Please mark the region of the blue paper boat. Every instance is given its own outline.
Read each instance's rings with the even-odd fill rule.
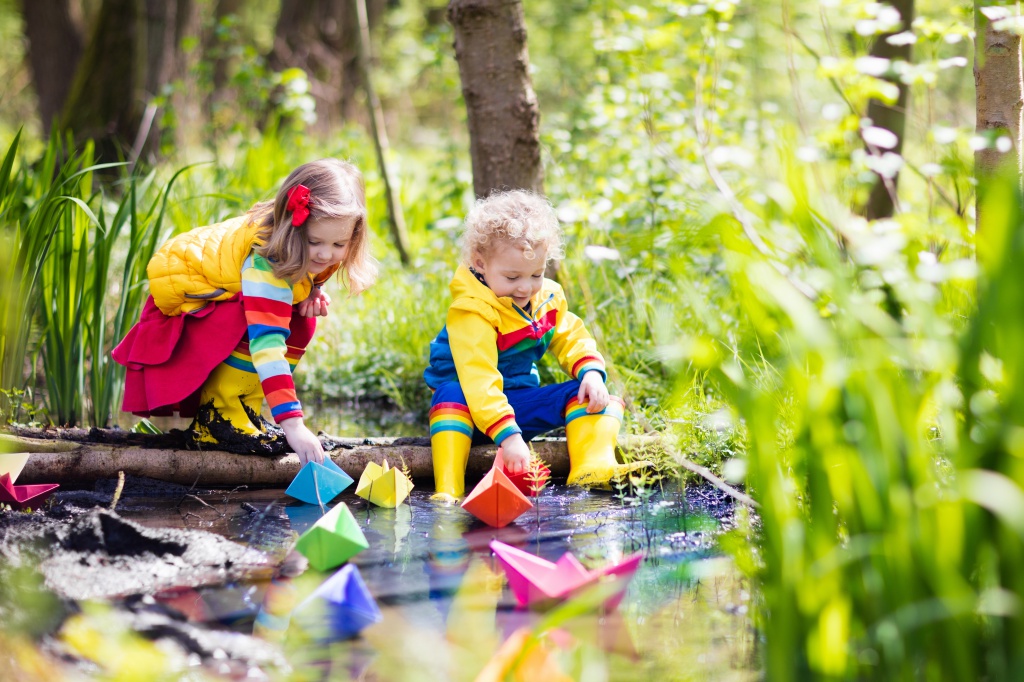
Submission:
[[[308,504],[321,505],[326,505],[355,481],[327,456],[322,465],[314,462],[309,462],[302,467],[286,490],[286,494]]]
[[[383,619],[381,612],[361,577],[357,567],[353,564],[347,564],[325,581],[297,608],[295,612],[304,612],[300,622],[313,625],[313,617],[323,615],[322,625],[313,628],[323,638],[329,638],[333,640],[348,639],[354,637],[365,628],[379,622]]]

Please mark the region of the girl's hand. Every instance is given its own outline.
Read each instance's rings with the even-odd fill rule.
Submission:
[[[520,434],[513,434],[503,440],[501,444],[503,461],[506,468],[512,473],[516,474],[525,472],[528,468],[532,457],[528,446]]]
[[[288,444],[298,457],[302,466],[311,461],[322,464],[325,458],[323,447],[316,435],[311,432],[305,425],[301,416],[283,420],[280,424],[285,433]]]
[[[303,301],[298,304],[298,312],[300,316],[308,317],[323,316],[328,316],[328,307],[331,302],[330,296],[319,287],[313,287],[309,296]]]
[[[579,402],[590,401],[586,409],[587,413],[591,414],[600,412],[606,408],[610,400],[609,392],[600,373],[596,371],[590,371],[584,374],[577,397]]]

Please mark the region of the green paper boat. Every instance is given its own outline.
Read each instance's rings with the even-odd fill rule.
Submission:
[[[300,536],[296,544],[296,549],[308,559],[312,567],[320,571],[330,570],[344,563],[361,551],[370,547],[356,520],[345,503],[339,503],[321,518],[310,528]]]

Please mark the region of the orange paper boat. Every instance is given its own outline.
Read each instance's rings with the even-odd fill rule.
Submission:
[[[58,488],[60,484],[42,484],[14,486],[9,474],[5,473],[0,476],[0,503],[5,503],[16,509],[23,509],[29,507],[38,507],[54,490]]]
[[[623,597],[626,589],[642,558],[642,553],[631,554],[622,561],[594,571],[587,570],[571,553],[566,553],[554,563],[496,540],[489,545],[504,569],[511,589],[519,605],[524,607],[529,605],[546,604],[567,598],[573,594],[601,580],[617,580],[619,586],[603,605],[610,611],[617,606]]]
[[[461,504],[462,508],[492,527],[504,527],[534,506],[501,470],[502,464],[498,458],[495,465],[477,485]]]

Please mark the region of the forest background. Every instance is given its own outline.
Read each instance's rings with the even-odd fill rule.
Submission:
[[[975,245],[978,187],[974,164],[990,173],[1019,149],[1020,23],[1016,5],[853,1],[709,2],[532,1],[528,3],[318,0],[309,2],[61,0],[60,20],[40,21],[36,5],[0,2],[0,139],[10,151],[0,171],[0,205],[8,263],[3,278],[5,420],[108,425],[117,414],[119,372],[108,351],[133,322],[143,299],[145,256],[169,235],[238,214],[271,194],[289,169],[327,154],[349,159],[364,171],[382,279],[359,299],[345,299],[340,289],[298,377],[303,396],[384,405],[423,433],[427,393],[421,379],[428,343],[443,322],[459,224],[474,196],[506,184],[540,189],[550,197],[568,234],[568,249],[557,276],[611,363],[610,384],[628,401],[630,430],[662,432],[676,455],[663,462],[666,477],[685,477],[684,458],[745,486],[760,506],[722,545],[756,587],[757,665],[771,678],[1002,679],[1021,667],[1024,530],[1024,412],[1017,394],[1024,330],[1019,281],[1021,242],[1019,182],[982,179],[985,241]],[[510,120],[476,118],[482,98],[505,86]],[[514,83],[483,78],[472,67],[497,59],[518,76]],[[487,177],[487,159],[509,150],[514,178]],[[988,55],[975,62],[975,28]]]

